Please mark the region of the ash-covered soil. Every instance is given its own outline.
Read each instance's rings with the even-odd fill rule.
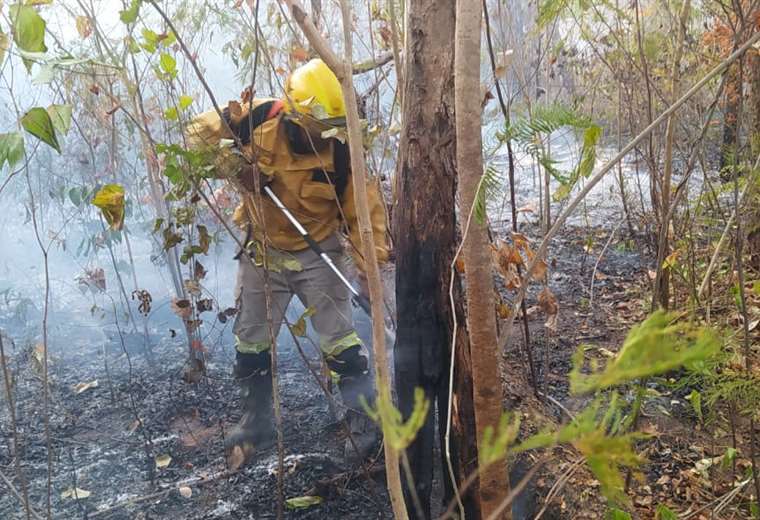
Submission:
[[[274,518],[277,504],[277,449],[264,452],[242,471],[229,475],[223,455],[223,434],[239,419],[238,390],[230,375],[233,358],[232,343],[219,344],[209,352],[208,377],[197,384],[187,384],[180,379],[187,350],[180,337],[168,329],[151,334],[152,354],[145,356],[143,334],[109,326],[106,330],[65,330],[67,320],[59,316],[52,327],[56,337],[67,341],[50,341],[50,432],[53,463],[51,503],[54,518],[103,518],[120,519],[149,518]],[[390,518],[381,463],[362,468],[343,465],[344,434],[338,418],[331,412],[328,401],[292,342],[284,340],[279,352],[285,463],[284,497],[320,496],[322,504],[286,511],[287,518]],[[12,372],[21,465],[29,485],[30,501],[37,513],[44,516],[47,491],[47,459],[41,367],[34,344],[20,345],[6,335],[4,343]],[[5,399],[1,417],[0,470],[20,493],[22,488],[15,475],[10,422]],[[19,499],[4,491],[0,496],[0,515],[4,518],[26,518]],[[302,347],[314,366],[319,367],[316,349],[305,340]],[[73,488],[83,490],[87,497],[76,500],[64,495]],[[98,385],[78,391],[96,381]],[[73,315],[69,323],[79,322]]]

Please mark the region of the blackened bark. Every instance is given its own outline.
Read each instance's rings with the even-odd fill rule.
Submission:
[[[396,205],[393,212],[397,257],[396,282],[397,316],[397,338],[395,348],[396,389],[401,410],[406,418],[411,411],[415,387],[423,388],[428,399],[438,407],[441,460],[434,460],[436,415],[432,409],[423,428],[408,452],[417,493],[423,506],[425,518],[430,518],[430,498],[434,464],[440,463],[444,477],[446,500],[453,496],[443,446],[448,400],[448,380],[453,314],[449,300],[450,270],[457,242],[455,203],[456,187],[453,77],[455,0],[416,0],[408,3],[408,20],[405,56],[405,89],[403,93],[403,127],[398,173],[396,181]],[[451,452],[457,480],[461,480],[477,468],[469,354],[460,281],[454,283],[454,296],[459,327],[455,377],[456,405],[452,419]],[[479,519],[475,487],[464,497],[467,517]],[[405,490],[409,515],[416,517],[408,486]]]

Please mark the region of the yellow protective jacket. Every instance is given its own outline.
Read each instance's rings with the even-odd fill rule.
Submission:
[[[329,139],[318,153],[299,154],[292,151],[285,127],[284,114],[280,113],[259,125],[254,131],[244,153],[248,157],[254,157],[260,170],[272,179],[269,186],[318,243],[346,226],[353,249],[352,254],[359,268],[365,270],[360,253],[361,244],[354,198],[353,182],[349,170],[342,195],[338,197],[334,183],[329,182],[325,177],[332,179],[335,173],[334,156],[335,139]],[[189,126],[186,135],[188,146],[194,149],[206,147],[218,150],[225,159],[216,163],[226,170],[241,168],[243,159],[231,160],[229,152],[219,146],[221,139],[232,139],[232,135],[216,112],[212,110],[196,116]],[[268,197],[262,195],[261,200],[262,207],[255,207],[255,213],[262,213],[268,240],[275,248],[288,251],[304,250],[309,246],[294,227]],[[388,257],[385,210],[376,180],[368,180],[367,190],[373,235],[378,260],[383,263]],[[234,220],[242,229],[252,224],[254,238],[261,242],[265,241],[261,223],[251,221],[242,203],[235,211]],[[218,172],[218,177],[227,177],[236,173],[231,171]],[[269,100],[254,100],[253,107]],[[254,205],[257,197],[252,197]]]

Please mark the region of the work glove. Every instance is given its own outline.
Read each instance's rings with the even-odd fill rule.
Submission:
[[[258,176],[259,188],[262,190],[266,186],[272,182],[273,178],[270,176],[265,174],[259,169],[257,165],[248,163],[244,163],[237,175],[238,180],[247,191],[252,192],[256,192],[256,179]]]

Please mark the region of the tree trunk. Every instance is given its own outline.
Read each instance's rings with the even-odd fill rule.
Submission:
[[[727,78],[725,100],[723,134],[720,165],[721,171],[721,178],[728,180],[733,178],[734,173],[723,169],[734,165],[736,161],[730,157],[736,152],[738,133],[738,122],[743,88],[741,82],[740,65],[738,62],[731,65],[727,71]]]
[[[749,99],[750,110],[752,118],[751,137],[752,151],[756,154],[760,153],[760,48],[749,53],[748,61],[749,63],[749,70],[751,71],[750,86],[751,91]],[[756,15],[758,19],[758,24],[760,24],[760,9]]]
[[[500,360],[496,330],[495,306],[490,247],[486,228],[470,217],[483,168],[482,155],[480,89],[480,54],[482,7],[479,1],[458,0],[456,12],[455,48],[455,95],[456,125],[460,212],[466,222],[463,255],[465,269],[467,306],[467,322],[471,347],[476,429],[479,451],[486,427],[497,428],[503,410],[500,373]],[[496,513],[509,492],[509,484],[505,463],[496,463],[481,469],[479,494],[483,516],[490,517]],[[512,518],[509,509],[498,518]]]
[[[454,280],[454,298],[457,308],[451,309],[449,294],[451,271],[457,240],[455,205],[456,188],[454,106],[453,80],[455,0],[416,0],[407,5],[408,36],[405,49],[406,84],[403,94],[403,121],[393,223],[397,258],[396,280],[397,334],[395,349],[396,387],[400,408],[406,419],[412,410],[414,388],[421,387],[430,401],[438,404],[439,432],[441,436],[441,453],[445,451],[442,435],[446,428],[448,401],[448,380],[454,313],[460,326],[457,340],[454,389],[458,415],[452,419],[451,452],[455,478],[459,482],[477,468],[471,379],[469,373],[469,348],[464,321],[462,290],[459,280]],[[415,479],[414,488],[405,485],[405,496],[409,513],[417,514],[413,506],[412,494],[415,490],[423,508],[422,516],[429,519],[433,468],[433,449],[435,442],[435,413],[431,410],[423,428],[407,452]],[[467,518],[478,519],[477,489],[473,487],[463,499]],[[446,461],[442,460],[447,499],[454,496]]]

